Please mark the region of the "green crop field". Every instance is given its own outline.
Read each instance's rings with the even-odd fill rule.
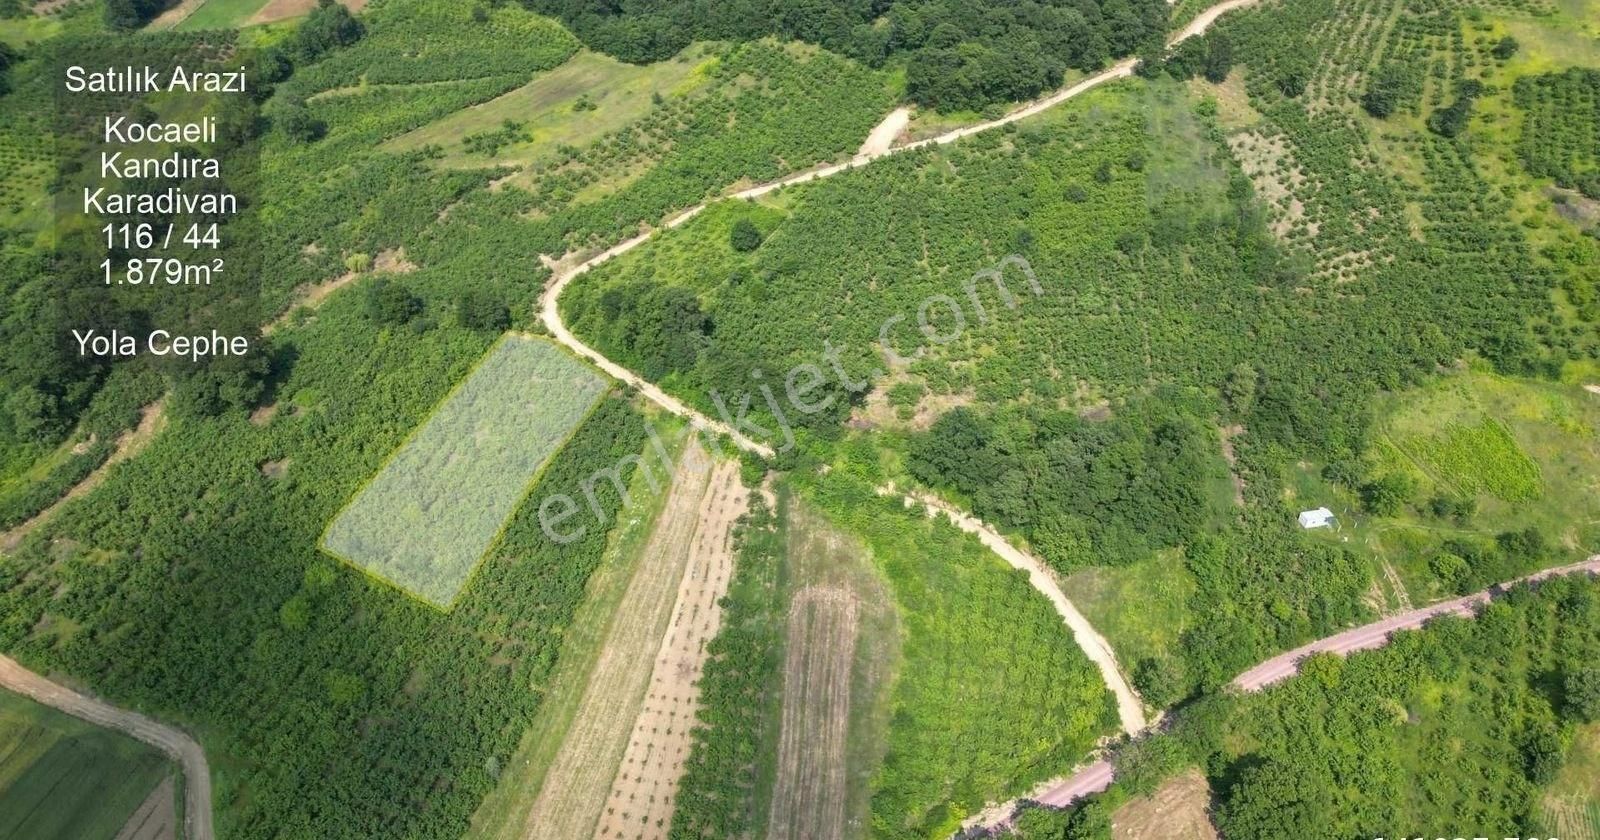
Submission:
[[[110,840],[162,779],[177,772],[169,760],[152,747],[55,711],[15,694],[0,691],[0,837],[34,840]]]
[[[559,450],[605,392],[608,384],[588,366],[542,340],[508,337],[500,341],[337,516],[320,543],[329,552],[446,610],[467,583],[480,558],[489,549],[549,458]]]

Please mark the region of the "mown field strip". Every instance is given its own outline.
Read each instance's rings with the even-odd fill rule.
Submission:
[[[851,677],[858,635],[859,603],[848,589],[810,586],[796,595],[789,613],[784,670],[784,702],[781,715],[777,770],[768,828],[769,840],[843,840],[846,828],[846,805],[849,800],[847,754],[851,706]]]
[[[615,778],[648,687],[657,651],[666,633],[689,556],[700,506],[710,480],[711,458],[697,442],[690,441],[676,466],[669,495],[610,627],[566,737],[559,748],[525,824],[523,835],[528,840],[576,840],[590,836],[606,804],[609,786]]]
[[[598,840],[664,840],[667,836],[700,702],[699,682],[708,654],[707,645],[721,627],[721,599],[727,593],[733,570],[733,527],[749,507],[749,492],[741,482],[739,461],[729,460],[717,464],[701,502],[688,565],[680,584],[670,624],[655,659],[647,696],[638,715],[594,836]]]

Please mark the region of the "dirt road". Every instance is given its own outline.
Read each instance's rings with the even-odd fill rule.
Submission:
[[[162,751],[181,765],[185,781],[185,835],[191,840],[213,840],[211,781],[208,765],[201,746],[186,733],[132,711],[121,709],[97,699],[80,694],[27,670],[8,657],[0,656],[0,687],[89,722],[123,732]]]
[[[874,128],[858,151],[857,155],[880,155],[891,149],[901,133],[908,127],[910,120],[910,108],[903,106],[894,110]]]
[[[1078,645],[1101,672],[1103,680],[1115,696],[1122,730],[1132,736],[1148,726],[1142,701],[1126,679],[1109,644],[1066,596],[1052,573],[1037,559],[1013,545],[989,525],[942,500],[925,493],[914,492],[904,496],[909,504],[920,504],[931,514],[942,515],[962,530],[977,536],[983,544],[1013,567],[1026,573],[1031,584],[1051,602],[1071,631]]]
[[[1297,674],[1302,659],[1314,653],[1331,653],[1339,655],[1384,647],[1395,632],[1420,628],[1433,619],[1444,615],[1473,616],[1481,606],[1520,583],[1534,583],[1556,577],[1577,574],[1600,575],[1600,553],[1583,562],[1548,569],[1491,587],[1481,592],[1414,610],[1333,635],[1269,659],[1241,674],[1231,684],[1243,692],[1255,692]],[[1110,761],[1098,761],[1051,785],[1042,793],[1031,797],[1033,801],[1052,807],[1065,807],[1083,798],[1107,790],[1114,780],[1114,769]],[[998,827],[1009,823],[1016,803],[1007,803],[1012,806],[989,810],[1000,815],[996,820],[980,823],[988,827]]]
[[[142,408],[140,421],[135,428],[122,434],[117,441],[113,452],[103,463],[70,489],[59,499],[26,521],[0,535],[0,553],[7,553],[15,550],[27,535],[73,501],[86,495],[101,484],[115,465],[134,456],[146,446],[164,426],[165,418],[164,410],[166,397]]]
[[[540,301],[540,319],[554,339],[671,413],[688,419],[694,427],[718,432],[732,439],[740,448],[769,458],[774,454],[772,448],[696,411],[637,374],[616,363],[578,339],[562,321],[558,304],[560,295],[576,277],[647,242],[655,233],[649,230],[588,259],[573,263],[572,254],[559,260],[541,254],[540,259],[553,273]],[[683,225],[715,201],[756,198],[783,187],[826,178],[882,157],[932,145],[942,145],[1033,116],[1101,85],[1131,75],[1138,61],[1128,58],[1089,78],[1018,108],[1000,118],[960,128],[938,136],[899,146],[886,146],[869,138],[859,153],[847,161],[809,170],[697,205],[668,220],[663,227],[669,229]],[[1031,583],[1055,605],[1085,651],[1098,666],[1117,699],[1123,730],[1132,733],[1145,728],[1142,704],[1119,670],[1110,647],[1071,603],[1039,563],[1004,540],[994,529],[946,505],[943,509],[957,525],[975,534],[1010,564],[1027,572]],[[1225,0],[1200,15],[1168,41],[1173,44],[1204,32],[1225,12],[1251,4],[1257,0]],[[883,123],[888,126],[895,120],[893,114]]]
[[[1500,593],[1520,583],[1533,583],[1555,577],[1579,573],[1600,574],[1600,555],[1596,555],[1583,562],[1549,569],[1492,587],[1481,592],[1402,613],[1316,641],[1266,660],[1237,677],[1231,684],[1244,691],[1253,692],[1295,675],[1302,659],[1316,653],[1334,653],[1342,656],[1352,652],[1383,647],[1394,632],[1420,628],[1429,620],[1445,615],[1470,616]]]

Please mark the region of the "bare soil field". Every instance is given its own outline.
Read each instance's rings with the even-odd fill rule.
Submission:
[[[784,693],[775,787],[769,817],[768,837],[774,840],[841,840],[845,836],[848,793],[847,754],[851,701],[851,674],[858,632],[858,599],[848,590],[829,587],[808,587],[797,594],[790,605],[784,673]]]
[[[693,544],[678,590],[672,618],[655,658],[648,691],[638,715],[594,836],[619,840],[660,840],[667,835],[699,705],[700,693],[698,683],[708,655],[706,646],[721,626],[721,599],[727,592],[733,568],[733,528],[749,506],[749,491],[740,481],[740,462],[729,460],[716,465],[699,509]]]
[[[1116,811],[1112,819],[1113,840],[1217,840],[1218,835],[1209,818],[1210,791],[1205,778],[1197,769],[1169,779],[1150,796],[1134,799]]]
[[[270,0],[247,20],[245,25],[255,25],[274,22],[308,14],[316,5],[316,0]],[[367,0],[340,0],[341,3],[353,12],[360,12],[367,4]]]
[[[772,762],[772,786],[766,809],[770,840],[829,839],[863,836],[869,812],[871,780],[883,758],[891,710],[889,689],[900,660],[899,614],[891,592],[866,549],[795,497],[785,498],[788,533],[786,542],[787,584],[791,592],[784,636],[785,657],[776,741],[762,760]]]
[[[177,840],[175,796],[175,780],[170,775],[156,787],[117,833],[114,840]]]

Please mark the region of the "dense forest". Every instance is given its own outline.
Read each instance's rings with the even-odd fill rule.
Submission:
[[[596,4],[572,0],[534,0],[533,7],[562,18],[592,47],[631,62],[657,61],[671,56],[696,39],[754,40],[770,34],[815,43],[873,66],[904,64],[909,98],[940,110],[963,110],[1024,99],[1059,85],[1066,70],[1088,71],[1162,41],[1167,30],[1168,6],[1163,0],[1026,0],[998,5],[971,0],[878,0],[874,2],[743,0],[736,2],[690,2]]]
[[[991,419],[961,407],[940,416],[928,431],[915,435],[908,447],[907,466],[914,477],[932,486],[952,488],[971,501],[971,509],[980,516],[1022,531],[1042,557],[1063,570],[1082,565],[1127,563],[1153,551],[1182,545],[1201,531],[1212,513],[1206,478],[1221,473],[1221,462],[1213,457],[1215,434],[1205,422],[1212,412],[1167,390],[1155,395],[1134,400],[1103,422],[1089,421],[1072,412],[1009,411]]]

